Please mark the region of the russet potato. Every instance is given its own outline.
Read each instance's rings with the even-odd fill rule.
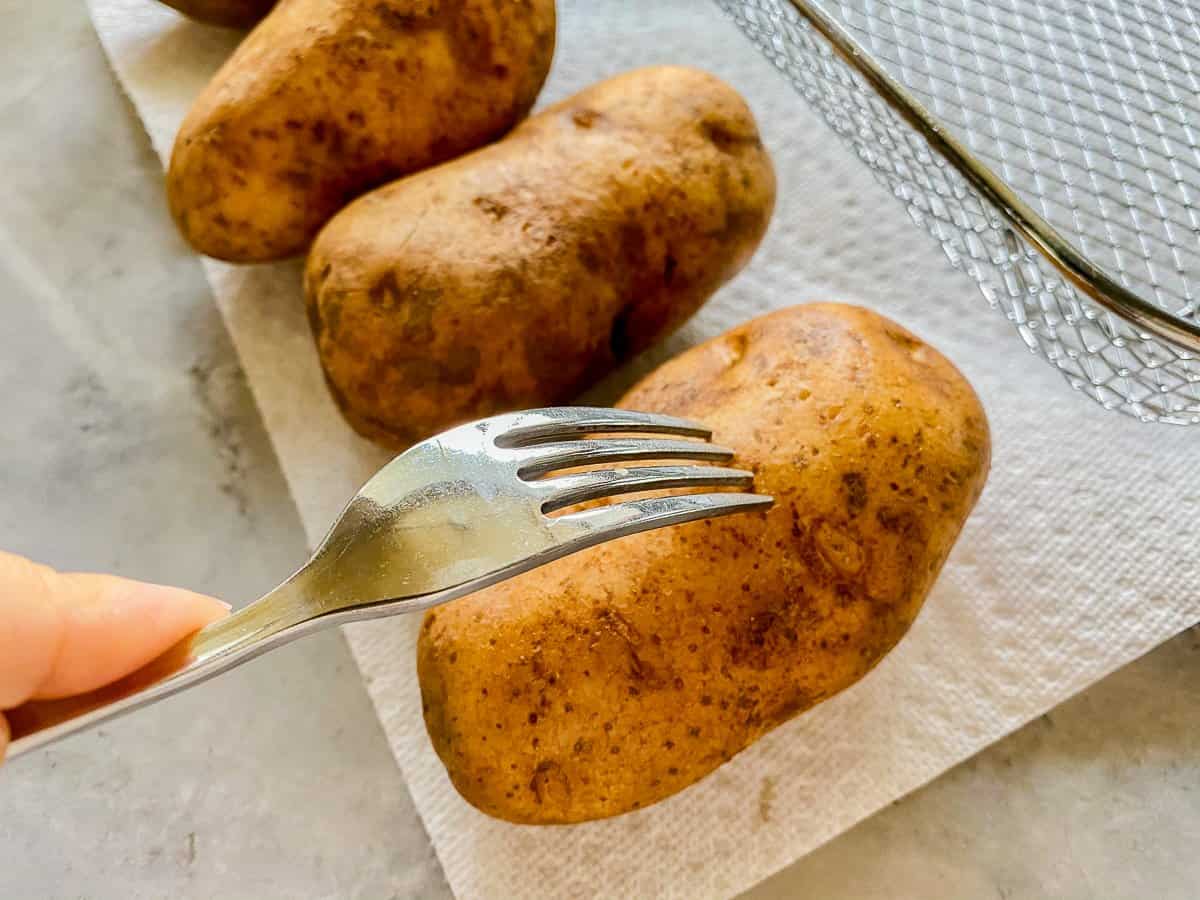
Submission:
[[[760,317],[661,366],[628,393],[621,406],[694,419],[712,426],[715,440],[738,451],[733,465],[755,471],[757,491],[775,496],[772,509],[636,535],[577,554],[428,613],[419,639],[418,664],[427,731],[457,790],[489,815],[519,823],[569,823],[605,817],[647,806],[691,785],[773,728],[860,680],[901,638],[912,623],[984,485],[990,460],[988,423],[977,397],[960,373],[940,354],[894,322],[859,307],[814,303]]]
[[[235,263],[280,259],[303,252],[322,225],[339,209],[361,193],[390,180],[449,159],[501,137],[529,111],[552,62],[555,33],[555,0],[282,0],[236,50],[195,103],[178,132],[166,181],[170,208],[184,236],[199,252]]]
[[[768,226],[775,195],[774,171],[749,108],[736,91],[713,76],[690,68],[665,66],[636,70],[599,83],[529,119],[499,143],[374,191],[342,211],[323,229],[309,256],[305,279],[309,317],[328,383],[346,419],[362,434],[400,449],[454,424],[502,411],[564,403],[624,361],[675,329],[748,261]]]

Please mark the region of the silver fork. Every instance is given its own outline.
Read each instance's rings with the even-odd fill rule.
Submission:
[[[588,547],[638,532],[705,518],[767,508],[773,499],[753,494],[722,492],[657,496],[555,515],[549,513],[582,502],[621,494],[665,489],[752,485],[752,473],[718,466],[662,465],[605,468],[550,476],[555,470],[639,460],[729,461],[732,451],[706,443],[712,433],[702,425],[669,417],[614,409],[554,408],[497,416],[453,429],[410,448],[379,471],[352,499],[307,564],[277,588],[249,606],[185,639],[153,662],[114,685],[81,697],[30,703],[7,713],[13,739],[7,752],[10,758],[179,692],[304,635],[347,622],[426,610]],[[584,437],[602,434],[674,435],[694,440],[647,437]]]

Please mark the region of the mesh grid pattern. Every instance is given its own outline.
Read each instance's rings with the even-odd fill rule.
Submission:
[[[1200,322],[1200,14],[1189,0],[819,0],[821,8],[848,28],[857,41],[977,156],[1100,268],[1172,316]],[[772,62],[942,246],[953,264],[975,277],[988,301],[1011,321],[1028,348],[1062,371],[1071,385],[1107,407],[1151,421],[1200,424],[1200,357],[1147,335],[1086,299],[882,98],[786,0],[716,0]]]

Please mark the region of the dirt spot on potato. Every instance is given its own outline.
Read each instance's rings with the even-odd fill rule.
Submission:
[[[491,26],[499,28],[499,23],[478,22],[479,16],[474,16],[461,7],[466,5],[460,1],[453,3],[443,3],[440,13],[440,28],[450,37],[451,51],[457,62],[467,69],[482,75],[500,78],[507,74],[507,70],[496,57],[497,50]],[[495,16],[501,15],[496,11]]]
[[[728,632],[727,655],[732,664],[760,671],[765,670],[776,664],[778,659],[794,653],[801,634],[814,627],[815,613],[808,598],[801,592],[788,596],[761,596],[751,590],[749,584],[743,584],[743,592],[750,594],[749,607],[739,621]],[[745,698],[738,698],[739,708],[747,709]]]
[[[718,230],[710,235],[714,240],[719,242],[742,243],[747,242],[746,235],[760,235],[765,226],[765,218],[762,212],[748,209],[728,208],[723,226]]]
[[[406,10],[398,9],[390,4],[381,2],[375,5],[374,11],[380,22],[384,25],[395,30],[407,32],[430,27],[435,23],[432,9],[428,7],[419,12],[411,11],[414,4],[406,4]]]
[[[676,258],[672,254],[668,253],[665,258],[663,269],[663,285],[669,287],[673,282],[678,263]]]
[[[433,324],[434,313],[441,304],[443,293],[440,287],[433,287],[414,282],[401,284],[394,270],[389,270],[368,289],[367,296],[370,303],[378,312],[391,316],[402,316],[402,320],[397,322],[397,330],[403,339],[414,344],[425,345],[431,342],[436,334]]]
[[[592,241],[581,241],[578,247],[577,254],[580,263],[589,273],[596,273],[605,271],[605,261],[597,246]]]
[[[388,270],[384,275],[380,277],[368,291],[368,298],[373,306],[382,312],[390,312],[400,305],[401,299],[401,290],[394,270]]]
[[[627,674],[630,680],[636,683],[629,688],[631,695],[640,694],[640,688],[655,689],[665,687],[667,680],[645,656],[654,654],[653,647],[643,648],[644,642],[643,637],[632,623],[618,611],[610,608],[602,608],[597,613],[597,632],[613,636],[620,642],[628,655],[628,667]]]
[[[510,212],[510,208],[506,205],[489,197],[481,196],[473,199],[473,205],[494,221],[500,221]]]
[[[866,506],[868,498],[866,479],[862,472],[849,472],[843,474],[841,479],[846,499],[847,512],[851,518],[858,516]]]
[[[876,519],[878,523],[884,530],[907,540],[924,542],[924,530],[919,516],[909,510],[884,507],[877,510]]]
[[[846,531],[827,521],[822,521],[813,530],[814,543],[822,559],[832,568],[845,577],[855,577],[861,572],[865,559],[865,554],[860,544]]]
[[[821,693],[812,693],[800,687],[794,687],[789,694],[773,709],[764,721],[768,728],[780,724],[809,709],[825,698]]]
[[[305,191],[312,186],[314,180],[311,172],[307,172],[303,169],[285,169],[280,174],[280,180],[289,187],[293,187],[300,191]]]
[[[712,119],[702,119],[699,125],[702,135],[720,151],[729,154],[739,147],[748,145],[757,146],[760,142],[758,136],[753,134],[748,135],[734,131],[727,123]]]
[[[590,129],[600,117],[599,113],[593,110],[587,109],[576,109],[571,116],[572,122],[578,127],[584,129]]]
[[[538,804],[545,804],[562,807],[569,802],[571,791],[570,781],[563,768],[558,762],[551,760],[544,760],[538,763],[528,786]]]

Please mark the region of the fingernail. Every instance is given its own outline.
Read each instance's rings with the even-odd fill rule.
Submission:
[[[227,612],[231,612],[233,608],[231,604],[227,602],[218,600],[216,602],[220,605],[224,607]]]

